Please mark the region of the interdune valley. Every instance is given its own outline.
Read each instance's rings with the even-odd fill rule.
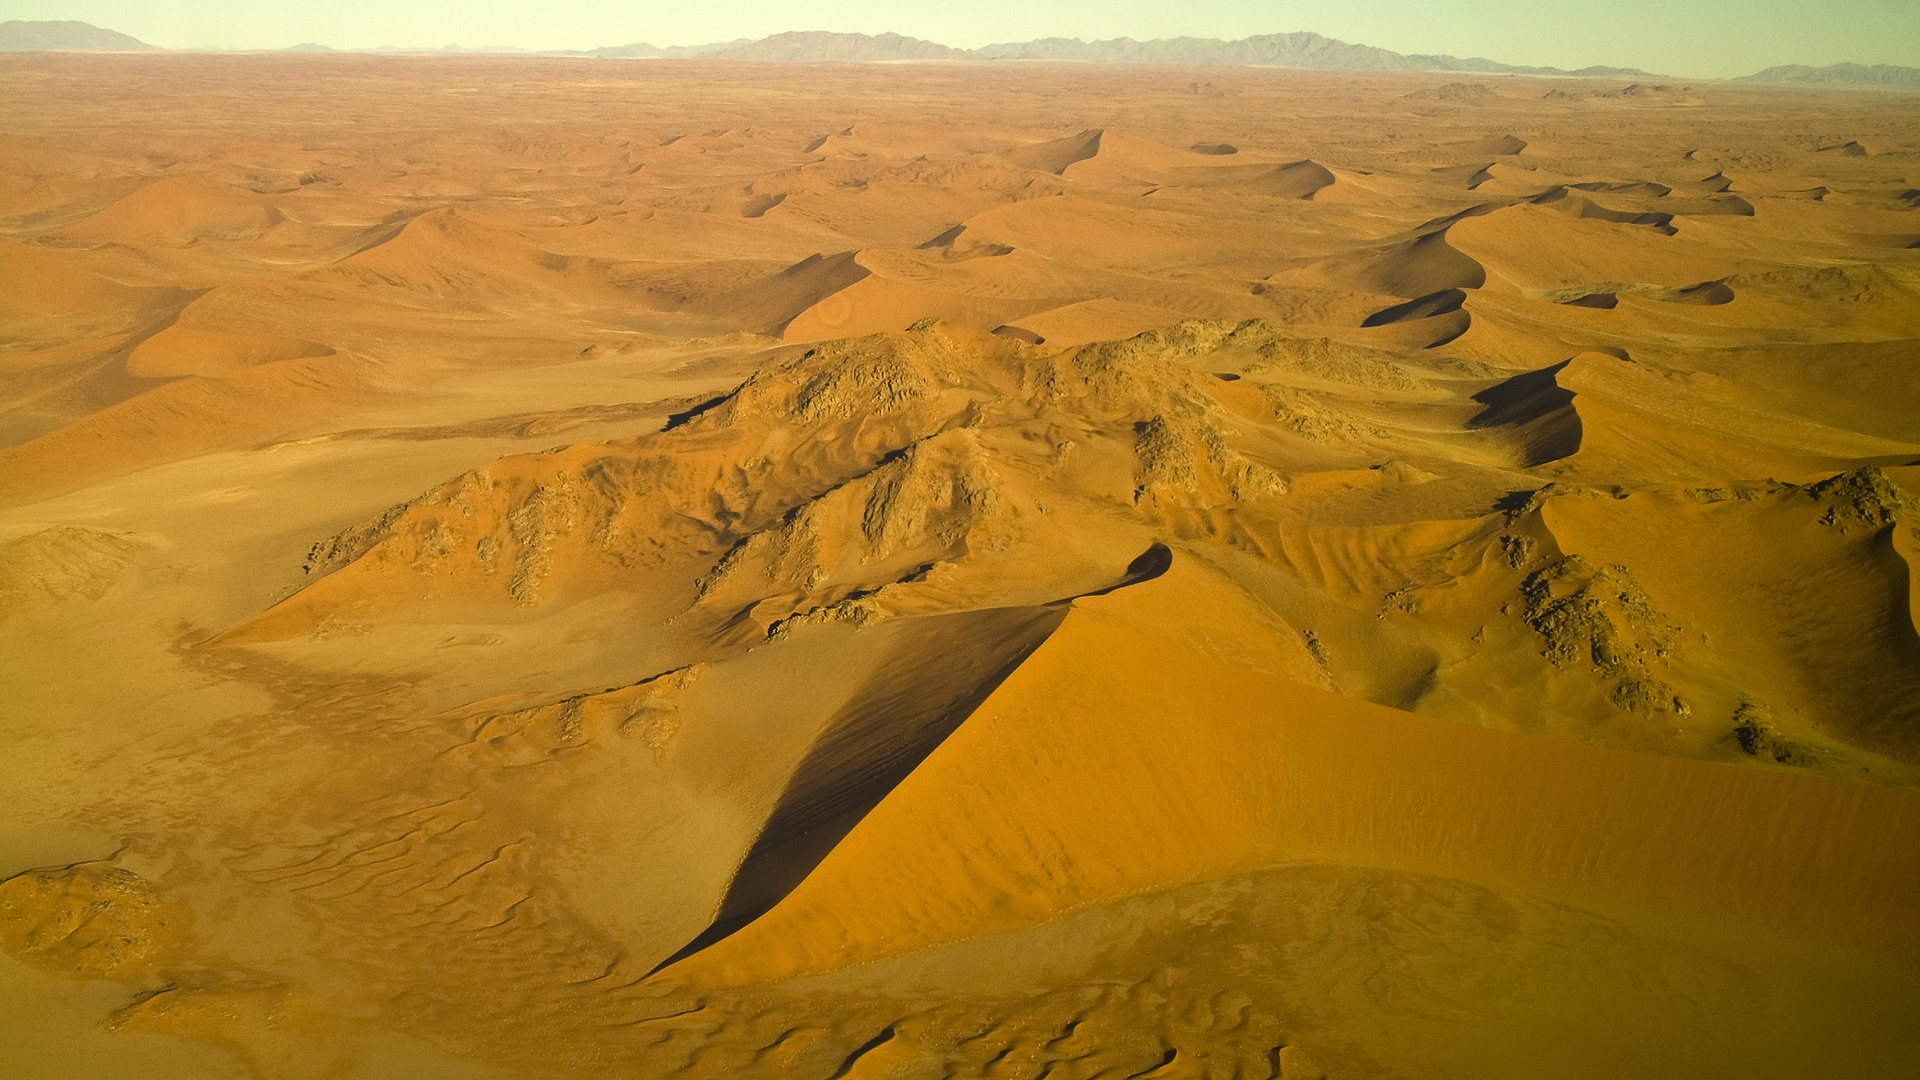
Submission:
[[[15,53],[0,65],[0,1077],[328,1080],[547,1078],[1903,1078],[1920,1073],[1920,99],[1910,93],[1698,82],[1024,62],[813,64],[489,57]]]

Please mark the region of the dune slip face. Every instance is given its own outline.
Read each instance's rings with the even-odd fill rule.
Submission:
[[[13,55],[0,85],[0,791],[0,1075],[30,1077],[527,1078],[654,1077],[1908,1077],[1920,1003],[1920,150],[1901,90],[1057,62],[778,65],[722,59],[143,53]]]

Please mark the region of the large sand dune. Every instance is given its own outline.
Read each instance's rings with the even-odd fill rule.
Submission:
[[[0,72],[0,786],[0,1075],[28,1077],[1904,1077],[1913,1074],[1920,983],[1920,141],[1895,93],[1066,63],[845,65],[290,55],[25,56]]]

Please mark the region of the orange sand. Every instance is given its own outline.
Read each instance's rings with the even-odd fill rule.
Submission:
[[[0,786],[0,1075],[28,1077],[1703,1077],[1910,1076],[1920,997],[1920,148],[1903,95],[1726,84],[1631,94],[1606,81],[1042,64],[777,65],[456,57],[18,55],[0,75]]]

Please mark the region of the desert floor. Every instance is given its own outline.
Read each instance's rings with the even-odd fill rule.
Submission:
[[[1027,64],[796,65],[357,56],[16,56],[0,61],[0,1076],[25,1078],[940,1077],[1911,1077],[1920,1049],[1920,98],[1887,93],[1555,79]]]

